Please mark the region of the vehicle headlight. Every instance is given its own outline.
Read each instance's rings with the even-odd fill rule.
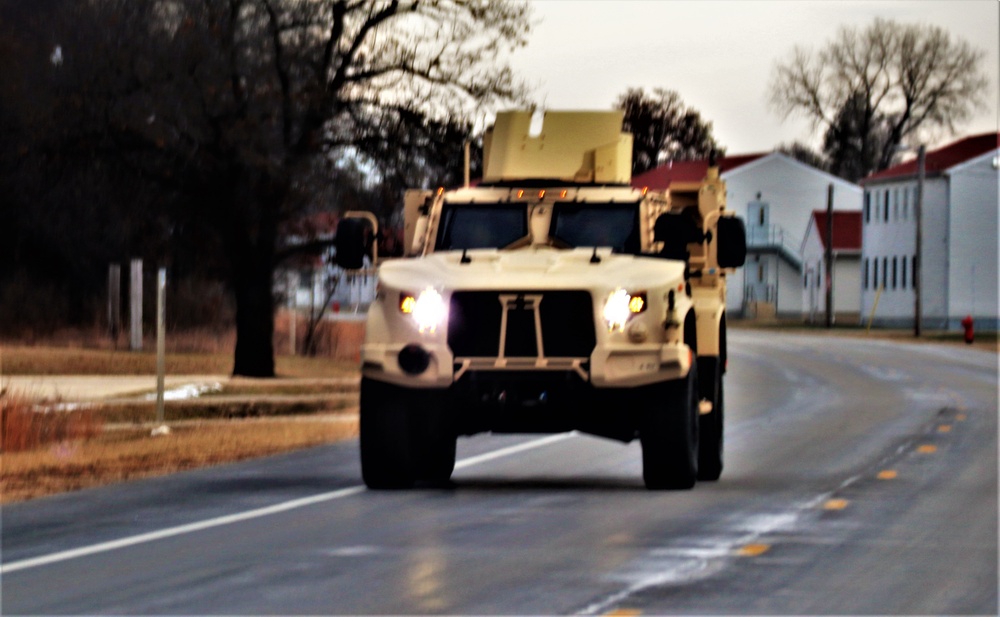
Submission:
[[[644,312],[647,306],[646,292],[641,292],[630,294],[620,287],[609,295],[604,305],[603,316],[610,331],[618,330],[620,332],[624,330],[626,324],[633,315]]]
[[[437,327],[442,324],[447,316],[447,307],[440,293],[429,286],[417,295],[405,292],[400,293],[399,309],[402,313],[410,315],[417,325],[420,333],[428,332],[432,334],[436,331]]]

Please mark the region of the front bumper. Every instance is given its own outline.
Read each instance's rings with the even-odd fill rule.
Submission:
[[[556,375],[573,374],[595,388],[622,388],[637,387],[684,378],[690,370],[693,357],[688,346],[678,343],[656,344],[628,344],[598,345],[589,358],[513,357],[509,358],[455,357],[445,343],[427,343],[419,345],[428,358],[425,369],[416,373],[403,369],[407,362],[400,362],[401,353],[413,346],[403,343],[364,344],[361,351],[362,373],[367,378],[411,388],[448,388],[466,376],[482,372],[516,375],[535,374],[542,379],[547,374]]]

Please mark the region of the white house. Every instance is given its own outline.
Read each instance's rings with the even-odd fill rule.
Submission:
[[[987,133],[963,139],[926,154],[922,219],[921,282],[922,324],[929,328],[957,329],[962,318],[972,315],[978,327],[996,330],[998,318],[998,168],[1000,164],[1000,133]],[[873,324],[900,327],[913,325],[915,313],[914,274],[916,231],[917,162],[913,160],[872,175],[863,180],[865,199],[864,206],[861,309],[864,316],[873,315]]]
[[[727,310],[733,314],[748,317],[776,315],[799,318],[803,310],[801,246],[813,211],[827,208],[828,187],[834,185],[833,206],[836,211],[860,211],[862,206],[862,190],[859,186],[800,162],[782,153],[775,152],[722,158],[720,162],[721,177],[727,182],[727,206],[745,219],[748,233],[748,262],[730,279],[727,294]],[[707,160],[670,163],[636,176],[632,182],[633,186],[663,190],[673,181],[697,181],[703,178],[707,169]]]
[[[830,282],[833,301],[833,320],[858,324],[861,292],[862,213],[858,211],[833,212],[832,242],[833,275]],[[825,323],[826,307],[826,267],[827,211],[817,209],[810,218],[801,250],[802,264],[802,303],[804,320],[810,323]]]

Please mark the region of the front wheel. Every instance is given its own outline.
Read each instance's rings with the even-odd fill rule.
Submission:
[[[639,431],[643,461],[643,476],[646,488],[653,490],[681,490],[690,489],[695,485],[698,475],[698,449],[699,443],[697,371],[696,364],[692,365],[687,377],[663,384],[652,386],[655,395],[651,398],[652,407],[644,410]]]
[[[374,489],[394,489],[409,488],[419,481],[438,483],[446,482],[451,476],[454,469],[456,456],[456,435],[448,420],[449,416],[443,393],[438,390],[408,389],[364,378],[361,385],[360,442],[362,477],[368,487]]]
[[[414,466],[415,456],[409,421],[410,415],[400,388],[362,377],[360,397],[360,450],[362,477],[367,487],[374,489],[399,489],[412,487],[416,479]]]

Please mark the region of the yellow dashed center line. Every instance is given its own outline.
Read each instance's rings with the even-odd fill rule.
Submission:
[[[830,499],[824,503],[823,508],[826,510],[842,510],[846,508],[849,502],[845,499]]]
[[[925,454],[935,453],[937,450],[937,446],[929,444],[925,444],[917,447],[917,452]]]
[[[883,470],[877,474],[877,478],[881,480],[888,480],[897,479],[898,475],[897,471],[893,470]]]
[[[967,419],[967,415],[963,413],[962,413],[955,415],[955,420],[961,422],[966,420]]]
[[[642,611],[635,609],[617,609],[615,610],[604,614],[604,617],[634,617],[642,615]]]
[[[754,557],[759,556],[767,552],[771,547],[767,544],[762,544],[756,543],[746,545],[738,549],[737,553],[739,556],[750,557]]]
[[[951,432],[953,426],[949,425],[945,424],[946,425],[940,425],[937,429],[939,433],[947,433]]]

